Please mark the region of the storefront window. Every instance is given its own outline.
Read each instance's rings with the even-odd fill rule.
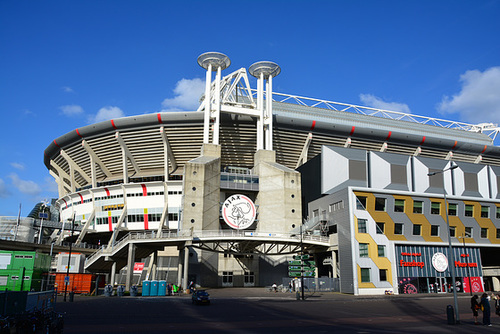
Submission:
[[[413,204],[413,213],[416,214],[422,214],[423,212],[423,202],[421,201],[414,201]]]
[[[440,207],[441,203],[439,202],[431,202],[431,214],[435,214],[439,215],[440,213]]]
[[[370,269],[368,268],[361,268],[361,282],[370,282]]]

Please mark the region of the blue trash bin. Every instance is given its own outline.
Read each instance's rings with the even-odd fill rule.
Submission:
[[[146,281],[146,280],[142,282],[142,296],[150,296],[151,281]]]
[[[158,294],[158,285],[159,285],[157,280],[153,280],[151,281],[150,296],[157,296]]]
[[[166,296],[167,290],[167,282],[165,280],[161,280],[160,282],[159,280],[158,296]]]

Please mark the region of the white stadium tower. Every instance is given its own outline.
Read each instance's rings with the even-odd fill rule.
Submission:
[[[500,229],[500,148],[493,143],[499,129],[493,124],[475,125],[273,92],[273,82],[282,70],[276,63],[263,61],[222,76],[230,64],[229,58],[221,53],[211,52],[200,55],[197,63],[206,70],[206,89],[197,111],[155,113],[114,119],[78,128],[54,140],[45,151],[45,164],[58,184],[59,197],[56,203],[61,221],[79,225],[74,243],[101,243],[102,247],[86,260],[86,271],[106,274],[114,284],[121,269],[127,289],[136,282],[131,269],[136,261],[146,262],[147,278],[162,279],[187,287],[189,280],[206,287],[245,286],[263,286],[305,275],[318,287],[320,278],[332,279],[341,292],[360,294],[452,292],[491,289],[500,290]],[[248,74],[257,78],[257,90],[250,87]],[[299,254],[308,254],[310,261],[296,261]],[[437,264],[437,258],[447,260],[446,268]]]

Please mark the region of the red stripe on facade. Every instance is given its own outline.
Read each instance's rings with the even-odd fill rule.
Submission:
[[[313,120],[312,125],[310,129],[310,131],[314,130],[316,123],[316,121],[314,121]]]
[[[118,129],[117,128],[115,125],[114,120],[111,120],[111,123],[114,129]]]
[[[147,230],[148,230],[149,227],[148,224],[149,226],[148,221],[148,214],[145,213],[144,216],[144,229]]]
[[[81,199],[81,203],[79,204],[83,204],[84,200],[82,195],[79,193],[77,194],[79,195]]]
[[[387,142],[390,138],[392,134],[392,131],[389,131],[388,136],[387,136],[386,140]]]
[[[76,132],[79,137],[83,138],[84,137],[80,134],[78,129],[76,129]]]
[[[107,196],[110,196],[110,190],[109,192],[108,188],[104,188],[105,191]]]
[[[112,221],[112,217],[110,216],[108,216],[108,223],[109,231],[112,232],[113,230]]]
[[[157,113],[157,118],[159,123],[162,124],[161,114],[159,113]]]
[[[59,148],[61,147],[57,144],[56,140],[53,141],[55,145]]]
[[[355,126],[352,126],[351,132],[350,132],[349,136],[353,136],[351,135],[353,134],[355,130]]]
[[[483,151],[482,150],[480,154],[484,153],[486,151],[487,147],[487,145],[485,145]]]
[[[143,195],[144,197],[147,196],[147,188],[145,184],[141,184],[143,192]]]
[[[453,144],[452,150],[456,148],[455,147],[457,146],[458,141],[455,141],[454,146]]]
[[[425,142],[426,138],[426,136],[423,136],[422,140],[419,145],[419,146],[423,144]]]

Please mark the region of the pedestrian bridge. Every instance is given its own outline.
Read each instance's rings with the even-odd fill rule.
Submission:
[[[129,248],[134,245],[134,258],[143,258],[167,246],[175,246],[181,248],[188,246],[214,252],[247,255],[277,255],[296,254],[303,250],[312,253],[327,251],[332,244],[328,237],[306,234],[299,234],[275,232],[225,230],[213,231],[198,231],[188,230],[186,231],[164,231],[160,233],[153,231],[130,232],[120,240],[110,245],[103,247],[87,258],[85,268],[91,272],[99,272],[108,271],[115,262],[118,268],[127,265]]]

